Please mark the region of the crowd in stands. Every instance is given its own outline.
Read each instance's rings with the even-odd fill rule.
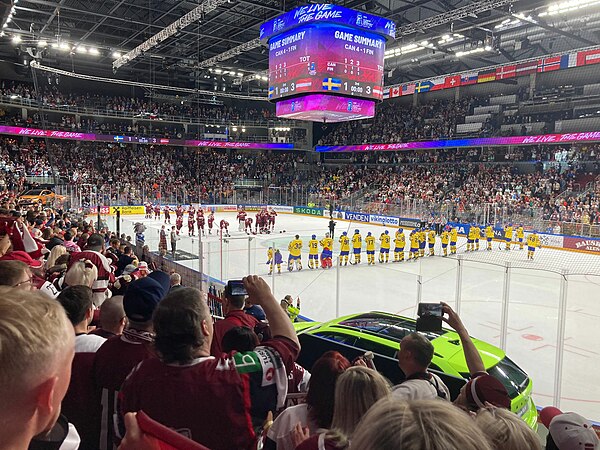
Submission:
[[[240,180],[259,180],[264,187],[272,186],[301,190],[309,194],[312,202],[342,204],[352,196],[360,204],[375,204],[376,212],[384,212],[387,207],[417,202],[432,209],[445,205],[453,218],[457,212],[474,210],[484,204],[491,204],[511,215],[538,214],[546,221],[600,224],[600,198],[596,190],[578,184],[581,175],[590,181],[599,175],[598,145],[554,147],[543,146],[509,149],[475,149],[359,154],[352,154],[344,160],[334,159],[335,165],[319,163],[316,171],[304,152],[253,152],[206,150],[162,146],[144,147],[144,151],[131,145],[64,141],[51,141],[48,150],[42,140],[30,140],[24,144],[11,137],[0,138],[0,185],[19,193],[25,186],[25,176],[50,176],[52,167],[60,180],[78,188],[84,204],[92,205],[98,188],[103,203],[141,204],[147,201],[195,202],[222,203],[233,201],[235,183]],[[524,170],[511,163],[538,161]],[[484,164],[491,162],[501,162],[510,164]]]
[[[274,117],[274,108],[254,107],[246,108],[228,105],[212,105],[204,104],[192,105],[182,101],[176,102],[162,102],[149,98],[116,96],[112,97],[89,93],[73,93],[61,92],[58,86],[41,84],[41,93],[36,93],[32,84],[3,80],[0,84],[0,95],[9,97],[14,96],[18,98],[29,100],[41,100],[42,105],[50,107],[69,106],[92,109],[110,112],[126,112],[137,116],[157,119],[168,116],[191,118],[202,118],[226,122],[244,120],[263,121]]]
[[[407,333],[400,342],[397,355],[399,384],[393,385],[378,371],[368,353],[350,360],[336,351],[325,351],[309,369],[296,363],[302,348],[287,310],[274,297],[266,281],[250,274],[241,281],[248,295],[239,294],[227,285],[222,302],[225,318],[214,321],[206,295],[193,286],[181,286],[181,277],[158,270],[151,261],[139,260],[123,237],[62,211],[35,207],[20,208],[11,200],[0,201],[0,343],[0,449],[97,449],[154,450],[168,442],[175,449],[251,450],[259,443],[266,449],[327,450],[356,448],[370,450],[542,450],[542,440],[511,408],[511,397],[502,382],[486,372],[486,367],[461,318],[449,305],[442,303],[444,320],[457,334],[469,373],[461,389],[450,389],[439,375],[429,370],[435,349],[428,336],[417,332]],[[599,449],[600,441],[588,419],[547,406],[540,412],[540,421],[550,430],[545,442],[547,450]],[[296,399],[296,406],[287,404],[289,397]]]

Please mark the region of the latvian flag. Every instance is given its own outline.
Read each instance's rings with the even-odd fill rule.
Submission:
[[[510,78],[514,78],[516,75],[516,70],[517,66],[515,65],[506,65],[496,69],[496,79],[499,80]]]
[[[600,63],[600,48],[595,50],[590,50],[582,51],[577,53],[577,61],[576,65],[579,66],[596,64]]]
[[[381,97],[383,93],[382,88],[381,86],[373,86],[373,94],[378,97]]]
[[[531,61],[519,64],[517,64],[516,71],[516,75],[519,76],[527,75],[532,73],[536,73],[538,68],[538,64],[539,62],[540,61],[536,60],[535,61]]]
[[[310,90],[312,83],[311,79],[309,78],[305,78],[307,79],[299,79],[296,83],[296,91],[300,92],[308,90]]]
[[[393,98],[401,96],[401,87],[399,86],[392,86],[394,87],[390,88],[390,98]]]

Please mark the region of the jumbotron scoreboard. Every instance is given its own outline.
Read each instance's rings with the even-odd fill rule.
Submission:
[[[332,122],[372,117],[375,110],[375,103],[383,99],[384,57],[386,42],[395,38],[395,23],[388,19],[335,5],[325,4],[313,4],[294,9],[263,24],[260,31],[261,40],[269,45],[269,100],[276,102],[277,116],[305,120]]]

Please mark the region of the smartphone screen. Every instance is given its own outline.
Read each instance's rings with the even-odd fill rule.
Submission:
[[[429,316],[441,318],[443,314],[442,305],[439,303],[420,303],[418,310],[418,315],[422,317],[425,316]]]
[[[228,282],[230,289],[231,295],[234,296],[247,295],[247,292],[245,287],[242,281],[240,280],[232,280]]]

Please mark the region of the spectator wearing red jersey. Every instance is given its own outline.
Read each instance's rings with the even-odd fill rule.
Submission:
[[[160,302],[154,314],[155,345],[160,358],[143,360],[127,378],[119,395],[120,424],[125,413],[142,410],[155,420],[175,430],[180,430],[195,441],[215,450],[246,449],[254,445],[256,438],[254,427],[264,421],[268,411],[273,411],[283,406],[287,389],[287,373],[291,368],[299,350],[299,343],[292,325],[263,279],[257,276],[247,276],[243,281],[250,299],[264,308],[274,337],[249,352],[226,355],[216,358],[210,356],[210,346],[213,335],[213,325],[206,301],[201,292],[193,288],[181,288],[171,293]]]
[[[143,360],[155,356],[153,348],[154,338],[152,322],[152,316],[156,307],[161,300],[169,291],[168,285],[169,275],[163,272],[157,271],[151,273],[148,277],[133,281],[127,289],[123,298],[123,305],[128,324],[122,335],[108,339],[97,352],[94,364],[94,376],[97,387],[101,392],[102,414],[102,424],[100,442],[100,449],[111,448],[114,438],[113,416],[116,411],[114,407],[117,394],[130,371]]]
[[[94,303],[98,308],[106,298],[110,296],[109,286],[114,280],[113,268],[108,260],[103,254],[104,248],[104,239],[100,234],[94,233],[87,239],[87,243],[84,251],[77,253],[73,253],[69,262],[69,268],[77,261],[85,259],[89,260],[97,269],[98,273],[98,277],[94,282],[92,288],[94,295]]]
[[[223,335],[232,328],[241,326],[249,328],[253,330],[255,326],[259,323],[257,319],[251,315],[245,313],[244,309],[246,299],[246,295],[232,295],[228,284],[225,289],[225,296],[223,300],[223,309],[225,316],[224,320],[217,321],[214,325],[213,339],[211,345],[211,355],[218,357],[223,353],[222,345]]]

